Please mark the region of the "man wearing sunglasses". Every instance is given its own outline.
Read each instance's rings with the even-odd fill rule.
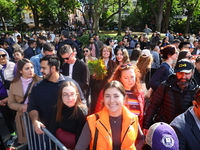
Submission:
[[[81,88],[83,93],[87,100],[86,94],[89,86],[89,79],[90,75],[89,70],[87,66],[84,62],[80,60],[75,57],[76,54],[72,49],[70,45],[63,45],[60,49],[60,53],[63,63],[64,63],[62,67],[62,74],[66,76],[68,76],[73,79],[78,83]]]

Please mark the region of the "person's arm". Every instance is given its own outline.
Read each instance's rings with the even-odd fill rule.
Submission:
[[[143,125],[143,129],[148,129],[149,128],[152,123],[153,125],[153,119],[155,115],[156,114],[157,114],[160,107],[161,107],[164,96],[164,94],[165,94],[167,93],[163,90],[165,90],[165,85],[166,87],[165,83],[162,83],[158,88],[151,98],[150,101],[150,103],[147,109],[146,113],[144,117]],[[145,132],[143,133],[146,134]],[[142,130],[144,131],[146,130]]]
[[[43,134],[44,133],[41,128],[41,127],[45,127],[44,124],[42,124],[39,120],[39,114],[37,110],[33,110],[29,112],[29,116],[32,122],[34,129],[37,134]]]
[[[136,140],[136,144],[135,145],[137,150],[140,150],[142,147],[144,143],[144,136],[142,131],[140,127],[140,125],[138,122],[138,135]]]
[[[12,83],[11,83],[9,91],[8,100],[8,105],[10,109],[18,111],[22,111],[22,105],[24,105],[17,102],[13,93],[14,88]]]
[[[155,91],[156,91],[158,87],[161,83],[162,81],[161,80],[164,75],[166,71],[166,67],[164,66],[160,66],[162,67],[158,68],[151,78],[150,83],[149,84],[151,88]]]
[[[90,143],[91,139],[91,134],[88,123],[87,121],[84,126],[81,134],[76,145],[74,150],[87,150],[88,147]]]
[[[37,92],[37,88],[35,85],[32,89],[32,91],[30,95],[29,94],[28,108],[29,116],[31,120],[34,127],[34,129],[37,134],[41,134],[44,133],[41,129],[41,127],[45,127],[39,120],[39,114],[38,110],[39,110],[37,102],[37,100],[38,100],[40,99],[36,96],[38,91]]]

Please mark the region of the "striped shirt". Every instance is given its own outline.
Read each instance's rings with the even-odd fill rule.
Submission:
[[[133,114],[134,114],[138,116],[141,114],[140,106],[139,103],[139,99],[138,101],[137,96],[133,95],[132,91],[127,91],[126,89],[126,93],[128,97],[128,103],[127,101],[129,109]]]

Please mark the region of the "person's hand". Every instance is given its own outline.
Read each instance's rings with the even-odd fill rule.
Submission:
[[[5,104],[3,100],[1,100],[0,103],[1,106],[5,106],[6,104],[6,102]]]
[[[27,111],[27,107],[28,105],[27,104],[23,104],[22,107],[22,111],[25,112]]]
[[[146,137],[148,130],[148,129],[143,129],[143,132]]]
[[[44,124],[43,125],[40,121],[36,120],[35,120],[34,124],[33,122],[34,129],[37,134],[43,134],[44,133],[41,128],[41,127],[45,127]]]
[[[0,105],[3,106],[5,106],[8,100],[8,98],[4,98],[4,99],[0,101]]]

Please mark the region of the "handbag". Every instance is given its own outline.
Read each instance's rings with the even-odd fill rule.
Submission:
[[[56,136],[59,141],[67,148],[69,149],[73,149],[75,148],[75,144],[76,134],[66,131],[60,128],[59,127],[56,131]]]

